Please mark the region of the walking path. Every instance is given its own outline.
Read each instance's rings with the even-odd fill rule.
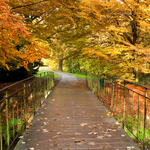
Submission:
[[[47,99],[36,115],[30,127],[25,132],[14,150],[89,150],[87,149],[94,150],[106,150],[104,149],[113,150],[126,150],[130,149],[139,150],[139,149],[131,139],[127,135],[124,131],[119,125],[117,121],[112,117],[110,113],[92,93],[85,88],[85,83],[79,80],[75,76],[64,73],[58,73],[61,77],[60,83],[56,86],[51,94]]]

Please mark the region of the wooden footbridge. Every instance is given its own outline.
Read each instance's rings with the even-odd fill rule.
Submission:
[[[148,149],[146,144],[146,137],[142,137],[143,141],[136,135],[140,136],[139,129],[134,129],[134,120],[131,119],[132,127],[131,131],[135,137],[135,141],[138,140],[138,146],[128,135],[125,131],[128,127],[126,124],[129,119],[127,116],[127,112],[130,117],[132,112],[126,110],[124,106],[126,105],[125,98],[120,96],[120,94],[125,85],[119,84],[123,87],[118,86],[118,91],[115,91],[116,86],[114,81],[112,82],[101,80],[101,83],[97,82],[97,77],[87,76],[87,82],[81,81],[77,78],[75,76],[64,73],[58,73],[61,77],[61,79],[57,86],[53,88],[54,84],[53,79],[53,73],[47,72],[44,77],[40,76],[36,78],[32,77],[27,80],[22,81],[16,84],[22,84],[22,88],[18,88],[16,92],[8,92],[12,90],[10,86],[4,89],[6,95],[1,101],[0,129],[1,133],[0,135],[1,143],[1,150],[9,149],[20,150],[89,150],[87,149],[96,150],[104,149],[113,150],[139,150],[139,146],[143,149]],[[119,112],[116,118],[118,121],[112,116]],[[142,128],[146,131],[147,127],[146,125]],[[88,90],[87,86],[94,91]],[[116,94],[114,97],[114,92],[118,92]],[[147,120],[142,120],[146,123],[147,123]],[[119,94],[119,87],[121,89]],[[136,130],[136,134],[133,132]],[[105,102],[104,99],[104,94],[105,96]],[[140,128],[141,123],[139,123]],[[17,146],[16,141],[18,141]],[[107,106],[107,110],[105,106]]]

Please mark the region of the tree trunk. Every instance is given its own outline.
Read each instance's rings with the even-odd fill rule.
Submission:
[[[28,66],[29,71],[27,73],[27,77],[31,77],[33,74],[32,75],[32,70],[33,68],[32,63],[29,63]]]
[[[61,58],[59,61],[58,71],[63,71],[63,60]]]
[[[134,67],[134,71],[135,81],[136,83],[139,82],[139,78],[138,73],[139,75],[138,69],[135,69]]]

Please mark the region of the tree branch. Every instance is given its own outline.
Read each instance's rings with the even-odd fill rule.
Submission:
[[[48,1],[50,0],[43,0],[41,1],[29,4],[17,6],[12,8],[12,10],[15,9],[19,8],[26,7],[34,5]]]

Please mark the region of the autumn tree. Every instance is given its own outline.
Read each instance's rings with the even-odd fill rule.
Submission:
[[[63,60],[67,59],[72,56],[81,54],[80,51],[81,51],[79,39],[83,37],[87,34],[89,34],[89,32],[86,27],[87,23],[84,21],[83,23],[83,18],[80,18],[77,13],[78,10],[79,12],[78,4],[81,1],[60,1],[62,0],[54,1],[45,0],[41,1],[36,1],[32,2],[28,0],[23,1],[25,2],[14,0],[10,0],[10,4],[12,8],[15,12],[20,14],[25,17],[25,20],[28,24],[32,32],[32,34],[37,36],[37,37],[47,41],[48,42],[51,49],[55,55],[56,56],[52,58],[58,59],[60,65],[58,70],[62,70],[62,64]],[[62,42],[64,46],[68,48],[62,49],[61,42]],[[74,47],[74,50],[71,49]],[[54,43],[55,40],[55,45]],[[56,43],[57,40],[57,45]]]
[[[49,56],[49,52],[44,48],[47,46],[41,43],[36,39],[31,36],[25,24],[23,22],[25,21],[19,15],[11,11],[11,10],[7,3],[9,1],[5,0],[4,1],[0,1],[0,14],[1,12],[0,18],[1,22],[0,29],[0,68],[2,68],[8,70],[12,70],[20,68],[22,66],[26,68],[27,69],[29,69],[28,65],[29,63],[33,63],[35,61],[39,61],[39,59],[45,56]]]
[[[149,72],[145,65],[149,62],[149,43],[148,45],[149,37],[149,29],[150,25],[149,18],[150,20],[149,6],[150,2],[147,0],[143,1],[135,0],[127,0],[115,1],[117,0],[108,1],[102,0],[104,1],[91,0],[93,1],[84,1],[84,3],[81,7],[83,11],[79,14],[92,23],[91,26],[95,32],[103,34],[105,37],[105,42],[101,43],[101,48],[105,49],[105,52],[109,57],[112,61],[110,65],[114,68],[113,74],[120,73],[125,77],[132,73],[135,69],[145,73]]]

